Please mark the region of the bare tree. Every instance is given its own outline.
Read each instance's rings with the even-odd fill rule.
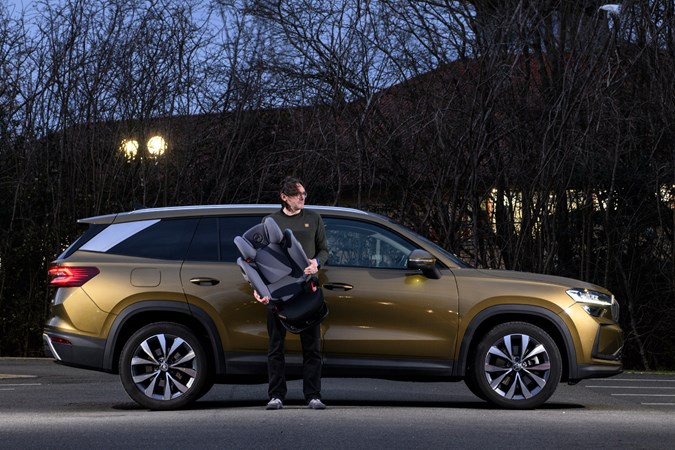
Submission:
[[[36,351],[47,298],[44,275],[48,261],[76,235],[76,218],[148,205],[276,201],[276,182],[288,172],[300,176],[313,186],[313,202],[356,206],[388,214],[457,252],[476,266],[525,270],[577,277],[609,287],[622,301],[628,366],[649,368],[675,365],[672,324],[675,269],[675,206],[674,93],[673,4],[666,0],[623,2],[618,14],[608,14],[597,1],[565,2],[410,0],[349,1],[303,0],[210,0],[171,1],[69,0],[57,3],[41,0],[33,3],[36,14],[10,17],[6,7],[0,11],[0,182],[3,194],[0,198],[0,298],[3,338],[0,353],[29,354]],[[163,156],[147,152],[146,141],[157,133],[168,142]],[[129,157],[119,150],[123,140],[137,142],[136,156]]]

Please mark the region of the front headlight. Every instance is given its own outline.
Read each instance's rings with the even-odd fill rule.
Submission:
[[[594,317],[610,317],[616,322],[618,322],[618,307],[614,308],[616,304],[614,296],[612,295],[588,289],[578,288],[573,288],[566,291],[569,296],[576,302],[582,304],[582,308],[590,315]]]
[[[577,302],[581,303],[585,303],[604,306],[611,306],[613,302],[614,296],[592,290],[578,288],[574,288],[566,291],[570,297]]]

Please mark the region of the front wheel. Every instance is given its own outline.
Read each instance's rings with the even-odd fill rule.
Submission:
[[[120,375],[122,383],[129,396],[141,406],[154,410],[169,410],[182,408],[204,395],[210,379],[206,354],[201,343],[191,330],[184,326],[176,323],[165,322],[147,325],[136,332],[125,344],[120,357]]]
[[[525,322],[509,322],[495,327],[483,337],[476,348],[471,367],[467,374],[471,378],[467,384],[478,390],[484,399],[501,407],[511,409],[531,409],[541,405],[551,397],[560,381],[562,370],[562,365],[560,353],[553,339],[539,327]]]

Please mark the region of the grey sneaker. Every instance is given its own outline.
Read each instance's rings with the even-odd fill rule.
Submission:
[[[276,398],[273,398],[268,402],[266,406],[266,410],[275,410],[282,409],[283,407],[283,403],[281,399],[274,397]]]
[[[321,410],[326,409],[326,406],[320,399],[316,398],[311,400],[308,404],[308,408],[317,410]]]

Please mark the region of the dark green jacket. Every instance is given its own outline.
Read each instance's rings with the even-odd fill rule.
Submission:
[[[288,228],[291,230],[302,246],[309,259],[317,259],[322,267],[328,259],[328,248],[323,220],[318,213],[304,209],[299,213],[293,216],[287,216],[282,209],[270,215],[280,227],[282,231]]]

